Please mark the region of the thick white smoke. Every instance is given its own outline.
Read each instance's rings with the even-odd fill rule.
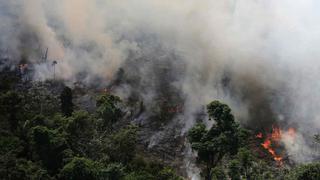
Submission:
[[[170,56],[174,53],[181,64],[182,71],[173,73],[177,77],[174,82],[167,82],[180,90],[185,98],[183,122],[186,130],[194,124],[194,115],[202,106],[215,99],[220,99],[231,106],[237,118],[245,124],[262,125],[266,122],[280,121],[287,125],[293,125],[297,127],[299,135],[317,133],[320,127],[320,64],[319,60],[320,56],[320,26],[318,22],[320,3],[315,0],[191,0],[133,0],[129,1],[119,0],[74,0],[60,1],[26,0],[0,1],[0,30],[1,34],[0,41],[1,50],[6,49],[17,59],[23,55],[36,62],[33,52],[45,47],[49,47],[49,58],[59,61],[56,67],[58,78],[75,79],[79,73],[85,73],[88,82],[94,77],[102,78],[108,83],[115,75],[119,68],[126,64],[135,63],[132,59],[143,58],[147,60],[140,63],[136,73],[140,80],[150,87],[142,96],[147,101],[153,98],[157,92],[157,88],[154,84],[153,67],[165,62],[178,61]],[[287,147],[296,162],[310,161],[308,153],[301,154],[300,148],[309,148],[304,138],[299,138],[299,145]],[[52,78],[50,67],[37,65],[36,79]],[[134,90],[128,86],[123,86],[117,90],[126,94]],[[29,46],[31,40],[38,43],[38,46]],[[180,65],[174,64],[175,68]]]

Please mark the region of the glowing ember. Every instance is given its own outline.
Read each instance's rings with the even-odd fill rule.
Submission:
[[[267,151],[268,149],[268,152],[272,155],[273,159],[281,164],[282,164],[282,160],[283,158],[279,155],[277,155],[275,151],[271,145],[272,145],[272,143],[270,139],[268,138],[264,141],[265,142],[261,144]]]
[[[283,161],[283,157],[281,155],[277,154],[274,148],[280,147],[279,146],[281,139],[282,141],[283,136],[288,136],[292,138],[294,138],[296,132],[294,128],[289,128],[287,131],[283,132],[280,128],[276,127],[274,127],[272,128],[272,132],[271,134],[267,134],[264,141],[261,145],[261,146],[265,149],[272,155],[273,159],[281,165],[283,164],[282,159]],[[256,135],[256,138],[262,139],[263,138],[263,134],[261,132]]]
[[[263,134],[261,132],[257,134],[256,137],[256,138],[260,138],[260,140],[263,136]]]

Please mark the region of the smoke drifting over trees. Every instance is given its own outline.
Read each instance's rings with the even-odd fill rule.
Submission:
[[[63,1],[53,0],[49,1],[39,0],[0,1],[0,51],[11,57],[9,63],[17,62],[24,58],[31,62],[37,63],[47,46],[49,50],[48,58],[57,61],[55,77],[72,82],[80,80],[91,85],[106,86],[113,83],[122,74],[123,78],[114,91],[124,99],[135,94],[142,98],[147,108],[152,108],[152,102],[161,95],[173,93],[178,96],[167,98],[182,102],[184,108],[182,115],[172,120],[183,125],[182,134],[195,124],[195,115],[213,99],[221,100],[230,105],[236,118],[244,125],[259,131],[276,123],[282,126],[295,126],[299,137],[294,145],[286,143],[288,151],[295,162],[313,161],[312,151],[308,148],[309,143],[305,141],[306,134],[311,136],[319,131],[320,125],[319,115],[320,103],[319,59],[320,29],[318,22],[320,15],[318,11],[320,4],[314,0],[248,0],[205,0],[200,2],[196,0],[159,0],[155,1],[143,0],[133,0],[129,1],[117,0],[106,1],[100,0],[73,0]],[[52,77],[51,66],[36,64],[34,80],[44,80]]]

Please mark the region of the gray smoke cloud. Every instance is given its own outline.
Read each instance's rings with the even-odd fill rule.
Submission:
[[[289,143],[285,143],[293,160],[299,163],[314,160],[309,154],[312,150],[305,135],[319,132],[320,124],[319,116],[320,100],[319,62],[320,28],[318,24],[320,3],[315,0],[207,0],[200,1],[194,0],[133,0],[129,1],[117,0],[71,0],[63,1],[53,0],[49,1],[41,0],[0,1],[0,43],[1,51],[9,53],[13,60],[17,61],[26,56],[32,63],[37,61],[47,46],[49,49],[49,59],[58,61],[56,68],[58,78],[75,81],[81,77],[82,81],[93,84],[96,78],[102,79],[103,85],[108,85],[121,74],[119,68],[123,70],[122,76],[124,80],[114,90],[124,98],[136,95],[143,99],[148,111],[155,111],[156,107],[152,102],[160,96],[165,96],[170,101],[180,101],[183,105],[183,115],[173,119],[179,124],[183,124],[182,134],[195,123],[195,115],[203,110],[203,106],[213,100],[218,99],[230,105],[236,117],[244,125],[257,130],[269,128],[276,122],[284,127],[294,126],[297,130],[299,141],[293,146]],[[37,64],[36,68],[35,79],[44,80],[52,77],[52,66]],[[309,149],[304,151],[299,149]]]

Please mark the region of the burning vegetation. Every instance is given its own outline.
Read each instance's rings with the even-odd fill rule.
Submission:
[[[176,137],[172,134],[167,135],[171,147],[165,146],[164,142],[158,142],[156,147],[162,148],[161,155],[150,147],[146,147],[148,137],[162,124],[172,119],[174,115],[185,112],[184,103],[180,103],[181,99],[169,96],[173,92],[167,92],[161,95],[155,106],[162,107],[160,112],[154,112],[157,116],[153,116],[154,129],[147,129],[150,125],[146,123],[135,123],[135,119],[141,118],[147,111],[143,101],[137,105],[127,104],[118,97],[113,94],[117,86],[109,86],[95,90],[77,84],[72,88],[65,87],[61,81],[48,81],[46,85],[34,84],[31,80],[24,82],[23,89],[14,89],[21,83],[18,79],[17,82],[10,81],[11,85],[6,88],[0,88],[0,111],[5,123],[3,127],[0,142],[6,147],[6,142],[14,142],[18,140],[19,144],[9,144],[18,150],[9,156],[11,158],[29,160],[36,163],[25,164],[19,161],[11,167],[7,166],[6,162],[0,161],[1,166],[7,168],[11,172],[0,171],[0,175],[8,179],[9,175],[16,177],[16,167],[27,166],[25,170],[21,170],[26,176],[33,173],[26,170],[31,168],[46,172],[45,179],[99,179],[106,178],[118,180],[126,179],[148,179],[175,180],[179,180],[187,176],[181,168],[181,162],[177,162],[182,155],[183,145],[178,144],[176,140],[183,142],[184,136]],[[292,128],[285,129],[274,125],[270,132],[263,131],[255,134],[244,128],[237,122],[229,106],[218,101],[214,101],[207,106],[207,113],[210,119],[216,121],[208,130],[204,124],[196,125],[188,132],[188,141],[193,149],[197,154],[197,162],[201,171],[201,177],[209,179],[224,179],[228,178],[235,179],[280,179],[290,175],[285,170],[286,151],[283,145],[284,140],[294,142],[296,137],[296,130]],[[276,162],[277,166],[273,163],[267,164],[268,160],[255,155],[254,149],[249,146],[249,137],[253,137],[272,159]],[[79,98],[87,96],[91,94],[98,97],[95,106],[89,111],[80,103]],[[112,178],[102,173],[106,169],[118,175]],[[2,160],[11,151],[9,147],[3,150]],[[86,174],[77,174],[78,171],[93,171],[96,175]],[[85,165],[85,169],[74,169],[76,164]],[[317,164],[303,167],[311,171]],[[38,136],[45,136],[46,142],[39,141]],[[27,133],[19,134],[20,128]],[[154,159],[162,163],[153,164]],[[131,123],[138,126],[126,126]],[[73,153],[61,156],[65,152]],[[40,174],[32,174],[37,178]],[[50,142],[60,142],[54,145]],[[170,150],[175,150],[168,156]],[[45,163],[41,167],[37,164]],[[208,118],[201,115],[202,119]],[[23,155],[24,148],[27,152]],[[146,158],[140,158],[141,154]],[[24,137],[20,139],[18,135]],[[50,153],[49,158],[46,153]],[[280,166],[284,168],[276,168]]]
[[[268,151],[269,153],[277,163],[278,165],[282,166],[283,164],[284,157],[285,151],[283,145],[283,141],[289,139],[292,141],[294,141],[296,130],[293,128],[288,128],[287,130],[283,130],[279,128],[280,127],[274,125],[272,128],[272,129],[271,133],[268,133],[264,134],[261,132],[257,133],[255,137],[262,140],[261,147],[262,147]]]
[[[207,0],[200,3],[196,0],[160,1],[131,1],[71,0],[65,1],[0,1],[1,38],[0,44],[0,179],[50,179],[54,180],[77,179],[102,179],[127,180],[146,179],[157,180],[204,179],[313,179],[320,179],[319,154],[320,135],[315,135],[316,143],[312,138],[319,128],[319,67],[317,63],[319,38],[312,37],[320,30],[315,20],[320,18],[311,0],[302,0],[308,4],[285,1],[245,1],[229,0],[225,1]],[[297,124],[299,131],[292,127],[286,128],[290,124]],[[203,107],[207,104],[207,114]],[[303,149],[308,149],[303,153],[299,153]]]

